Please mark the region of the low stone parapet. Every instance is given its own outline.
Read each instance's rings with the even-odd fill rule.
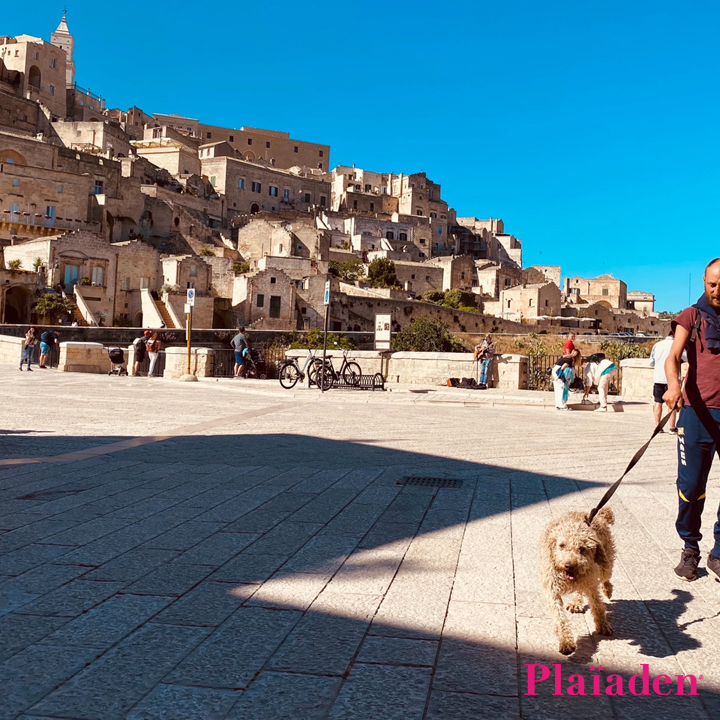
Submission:
[[[10,364],[19,365],[22,354],[22,350],[24,338],[20,337],[14,337],[3,334],[0,338],[0,364]]]
[[[58,370],[62,372],[105,373],[110,370],[111,364],[107,352],[102,343],[78,342],[60,342],[60,354]]]
[[[653,396],[653,373],[654,369],[650,364],[650,360],[646,358],[629,358],[621,361],[620,364],[622,372],[621,395],[622,399],[635,400],[651,401]]]
[[[165,368],[163,376],[165,378],[177,379],[186,374],[187,374],[187,347],[167,347],[164,349],[165,355]],[[190,365],[190,372],[197,377],[212,377],[214,373],[214,351],[209,348],[197,348],[193,347],[191,350]]]

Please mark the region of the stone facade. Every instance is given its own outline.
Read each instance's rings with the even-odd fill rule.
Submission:
[[[551,317],[560,316],[561,304],[561,294],[559,289],[553,282],[524,285],[520,285],[502,290],[500,296],[501,317],[518,322],[536,319],[540,317]]]
[[[584,302],[589,304],[598,303],[617,310],[627,308],[627,285],[621,280],[614,278],[610,273],[594,278],[585,278],[578,276],[564,278],[563,292],[569,300],[575,303],[580,303]]]

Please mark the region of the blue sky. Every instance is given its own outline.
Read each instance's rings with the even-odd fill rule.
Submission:
[[[295,138],[330,144],[332,164],[353,164],[377,171],[424,172],[443,187],[443,196],[461,215],[504,218],[506,230],[523,240],[525,264],[560,264],[564,274],[591,276],[610,271],[634,289],[655,292],[660,310],[677,310],[687,305],[690,274],[692,302],[702,292],[702,267],[720,253],[718,201],[720,150],[718,145],[720,4],[702,0],[683,6],[663,0],[584,2],[426,2],[321,3],[316,1],[245,4],[218,0],[205,6],[187,2],[153,2],[134,9],[80,0],[67,0],[69,28],[76,38],[77,82],[105,96],[110,107],[138,106],[149,112],[177,112],[217,125],[261,127],[287,131]],[[62,3],[5,4],[0,34],[49,36],[61,17]]]

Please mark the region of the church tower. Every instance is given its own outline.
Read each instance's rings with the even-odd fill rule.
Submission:
[[[66,87],[71,89],[74,85],[74,80],[75,68],[73,59],[74,45],[74,39],[68,29],[66,21],[66,10],[63,10],[63,16],[58,28],[51,34],[51,43],[65,50],[67,56],[66,71]]]

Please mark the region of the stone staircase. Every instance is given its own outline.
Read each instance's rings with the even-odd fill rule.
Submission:
[[[171,317],[163,300],[159,299],[154,301],[158,310],[167,329],[168,328],[174,328],[176,327]]]
[[[87,326],[88,324],[72,296],[66,296],[67,301],[68,301],[72,308],[73,319],[77,322],[79,326]]]

